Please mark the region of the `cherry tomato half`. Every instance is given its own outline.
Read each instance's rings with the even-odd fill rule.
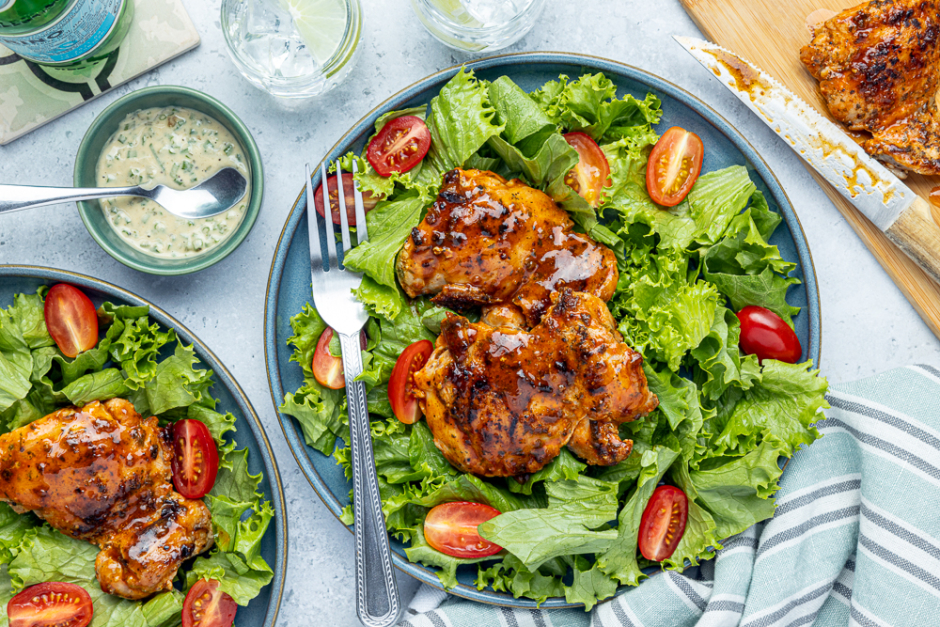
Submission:
[[[409,345],[398,358],[392,372],[388,387],[388,397],[395,416],[402,422],[406,424],[414,424],[421,416],[421,412],[418,402],[413,393],[413,375],[425,365],[430,357],[433,350],[433,344],[427,340],[422,340]]]
[[[638,543],[641,554],[648,559],[654,561],[663,561],[671,556],[680,542],[686,528],[688,509],[688,501],[684,492],[677,487],[665,485],[656,488],[641,518],[638,537]]]
[[[13,597],[7,604],[7,610],[10,627],[84,627],[89,624],[93,616],[93,606],[91,597],[86,590],[75,584],[60,582],[47,582],[27,587]]]
[[[604,188],[610,184],[610,167],[605,155],[596,142],[588,135],[582,132],[573,132],[564,135],[565,140],[576,150],[579,156],[579,162],[565,177],[565,183],[580,195],[595,208],[599,207],[602,202]]]
[[[188,499],[200,498],[210,491],[214,485],[218,471],[219,461],[217,447],[214,439],[205,424],[196,419],[184,419],[173,424],[173,439],[174,449],[172,462],[173,482],[178,492]]]
[[[316,346],[312,362],[312,368],[315,379],[322,385],[330,389],[341,389],[345,388],[345,382],[343,362],[341,357],[334,357],[329,350],[329,346],[335,331],[330,327],[326,327],[321,334]],[[360,334],[360,346],[364,351],[368,343],[364,329]]]
[[[426,156],[431,144],[431,133],[422,119],[415,116],[402,116],[390,120],[370,142],[367,148],[366,158],[380,176],[386,177],[394,173],[403,173],[412,169]]]
[[[51,288],[45,298],[44,317],[47,328],[53,340],[64,355],[73,358],[82,352],[94,347],[98,340],[98,321],[96,311],[91,301],[82,291],[68,284],[57,284]]]
[[[186,596],[183,604],[182,617],[182,627],[229,627],[233,624],[237,609],[237,605],[230,595],[219,590],[219,582],[215,580],[201,579],[195,583]]]
[[[350,226],[356,226],[354,191],[354,179],[352,173],[343,173],[342,181],[348,224]],[[332,220],[335,225],[340,225],[341,221],[338,188],[336,174],[327,178],[330,202],[330,207]],[[379,199],[370,192],[362,192],[364,210],[366,214],[377,205]],[[322,189],[322,183],[317,189],[314,195],[315,207],[317,212],[321,217],[325,216]]]
[[[793,329],[781,318],[775,313],[765,308],[757,306],[747,306],[737,313],[741,326],[741,333],[739,343],[740,348],[747,354],[756,354],[761,363],[764,359],[773,359],[788,363],[797,363],[801,357],[802,349],[800,342]]]
[[[450,502],[435,506],[427,514],[424,525],[425,538],[431,547],[444,554],[461,558],[478,558],[493,555],[501,551],[502,547],[486,540],[479,535],[477,526],[500,515],[499,511],[488,505],[471,502]]]
[[[696,134],[679,127],[672,127],[666,131],[656,144],[648,160],[646,182],[649,195],[657,204],[669,207],[679,204],[687,195],[700,175],[703,161],[704,149],[701,139]]]

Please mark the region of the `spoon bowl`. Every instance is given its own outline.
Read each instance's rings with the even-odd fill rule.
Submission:
[[[205,181],[187,190],[178,190],[162,185],[158,185],[148,191],[147,197],[161,205],[169,212],[180,217],[192,219],[206,218],[223,213],[236,205],[244,196],[247,190],[248,181],[237,169],[228,167],[221,170]]]

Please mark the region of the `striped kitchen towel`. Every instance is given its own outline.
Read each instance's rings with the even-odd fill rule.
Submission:
[[[817,426],[824,437],[794,456],[782,477],[775,518],[727,540],[715,559],[682,574],[669,571],[656,574],[640,586],[597,606],[590,614],[580,610],[515,610],[486,606],[422,589],[401,625],[405,627],[530,627],[782,627],[787,626],[940,627],[940,370],[926,366],[910,366],[852,383],[833,386],[828,397],[831,408]]]

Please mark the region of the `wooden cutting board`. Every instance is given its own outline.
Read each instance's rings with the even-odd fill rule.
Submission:
[[[799,50],[811,40],[806,18],[819,9],[829,9],[839,12],[856,4],[853,0],[679,0],[707,38],[739,54],[772,75],[797,94],[828,116],[828,112],[816,82],[799,60]],[[882,233],[812,169],[808,168],[844,217],[936,335],[940,338],[940,285],[935,283],[912,261],[886,238]],[[931,188],[940,184],[940,177],[927,177],[912,175],[905,181],[915,191],[926,199]]]

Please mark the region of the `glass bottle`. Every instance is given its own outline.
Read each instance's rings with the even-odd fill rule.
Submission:
[[[117,48],[125,38],[133,19],[133,0],[0,0],[0,43],[25,59],[46,65],[76,67],[105,57]]]

